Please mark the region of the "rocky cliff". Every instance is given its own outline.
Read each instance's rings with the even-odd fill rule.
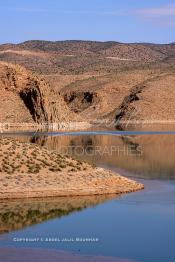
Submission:
[[[118,127],[121,127],[125,129],[127,124],[134,123],[156,123],[175,122],[175,105],[174,107],[175,92],[174,88],[175,84],[175,77],[173,73],[163,73],[149,79],[130,89],[127,96],[125,96],[122,102],[118,108],[114,111],[115,117],[116,122]]]
[[[74,118],[74,114],[70,112],[62,97],[52,90],[48,83],[47,83],[41,78],[33,74],[20,66],[0,62],[0,90],[1,94],[0,99],[0,122],[17,123],[45,123],[68,122]]]

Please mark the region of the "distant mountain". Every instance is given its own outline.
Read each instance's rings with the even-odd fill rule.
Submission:
[[[55,73],[70,74],[74,73],[77,74],[87,72],[112,72],[118,69],[135,66],[143,64],[153,63],[163,61],[175,57],[175,44],[164,44],[134,43],[128,44],[110,41],[108,42],[86,41],[72,40],[51,42],[53,41],[45,41],[33,40],[18,44],[8,44],[0,45],[0,60],[14,63],[22,65],[29,69],[42,74],[42,73],[46,74]]]
[[[92,54],[99,55],[118,56],[122,58],[139,59],[137,60],[144,59],[153,60],[157,58],[164,58],[172,54],[175,54],[175,43],[169,44],[162,44],[140,43],[134,43],[128,44],[111,41],[107,42],[87,41],[70,40],[64,41],[58,41],[54,42],[50,41],[42,41],[36,40],[34,41],[27,41],[23,43],[15,45],[16,47],[21,48],[27,50],[31,50],[49,52],[55,52],[59,54],[80,55],[88,55]]]

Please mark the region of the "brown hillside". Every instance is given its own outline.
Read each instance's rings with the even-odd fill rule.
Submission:
[[[57,95],[45,81],[23,68],[19,66],[15,66],[10,64],[4,63],[0,63],[0,86],[1,90],[0,103],[0,122],[17,123],[25,122],[30,123],[34,122],[38,123],[49,122],[69,121],[73,117],[73,113],[71,114],[68,108],[61,97]]]
[[[115,118],[121,127],[122,125],[125,129],[125,124],[120,124],[121,123],[129,120],[134,121],[145,121],[149,123],[152,122],[158,122],[175,121],[175,108],[174,104],[175,96],[175,75],[171,73],[162,73],[162,74],[147,80],[138,85],[133,87],[128,93],[125,97],[120,105],[117,109],[114,114]]]
[[[127,67],[132,68],[135,66],[162,61],[170,57],[175,55],[175,44],[160,45],[156,44],[126,44],[115,42],[75,41],[58,41],[54,42],[48,41],[29,41],[16,45],[12,44],[0,45],[0,60],[11,62],[22,65],[29,69],[41,74],[61,73],[62,74],[79,74],[87,72],[109,73],[118,70],[122,70]]]
[[[146,119],[169,120],[173,119],[174,108],[172,103],[167,111],[166,107],[171,100],[173,88],[173,79],[175,60],[175,44],[158,44],[140,43],[126,44],[115,42],[70,41],[59,41],[55,42],[47,41],[28,41],[17,45],[11,44],[0,45],[0,60],[20,65],[40,75],[41,77],[32,74],[18,66],[7,66],[9,77],[7,77],[1,66],[2,75],[1,78],[5,78],[8,87],[13,87],[8,94],[8,100],[6,95],[7,89],[2,94],[2,107],[7,108],[6,113],[1,116],[2,121],[14,121],[14,117],[18,118],[23,122],[56,122],[74,120],[79,117],[84,121],[93,121],[99,119],[117,119],[127,120],[131,118],[132,106],[138,105],[141,113],[137,112],[137,119],[141,120]],[[130,101],[130,97],[134,97],[133,93],[141,86],[141,94],[139,94],[139,99]],[[154,96],[156,101],[151,103],[144,102],[149,95]],[[152,83],[150,88],[142,88],[146,84]],[[5,89],[3,79],[1,86]],[[152,79],[159,79],[160,83],[155,81]],[[146,118],[146,114],[150,114],[150,116]],[[36,98],[32,97],[35,93]],[[169,74],[171,77],[166,78]],[[149,90],[147,94],[145,90]],[[156,99],[160,96],[159,100]]]

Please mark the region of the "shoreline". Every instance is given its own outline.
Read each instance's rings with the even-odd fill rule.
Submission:
[[[91,170],[91,174],[88,174],[85,172],[74,173],[70,181],[71,186],[66,184],[66,182],[64,186],[58,184],[57,186],[54,185],[55,179],[57,176],[56,172],[50,176],[50,185],[45,188],[45,186],[41,180],[36,181],[35,174],[30,174],[30,179],[34,178],[36,183],[40,183],[40,186],[26,187],[23,183],[27,184],[29,181],[28,177],[21,176],[21,174],[15,174],[15,177],[10,179],[5,180],[5,183],[10,182],[12,185],[7,186],[4,188],[1,187],[0,196],[0,200],[23,199],[47,198],[60,197],[81,196],[104,195],[116,194],[117,195],[129,193],[137,191],[144,189],[144,185],[133,180],[123,177],[116,173],[100,168],[95,168],[93,172]],[[16,190],[13,189],[16,181],[21,179],[21,182],[16,186]],[[91,181],[88,181],[89,179],[88,175],[92,176],[91,177]],[[64,174],[65,178],[66,180],[66,174]],[[45,174],[43,178],[45,180]],[[81,179],[81,182],[77,181]],[[105,176],[105,178],[102,177]]]
[[[116,131],[118,126],[120,126],[124,125],[125,129],[122,130],[124,131],[128,131],[128,127],[136,126],[139,127],[157,125],[162,125],[164,126],[169,125],[173,125],[175,124],[175,120],[174,119],[166,120],[157,120],[159,119],[151,120],[124,120],[116,121],[116,122],[109,119],[100,119],[84,121],[79,120],[79,121],[68,122],[52,123],[15,123],[5,123],[0,122],[0,132],[1,134],[5,134],[17,132],[17,133],[26,132],[53,132],[53,133],[62,131],[64,132],[79,131],[83,131],[90,128],[104,127],[107,128],[114,128]]]
[[[0,141],[0,160],[1,164],[0,171],[0,180],[1,184],[0,193],[0,199],[42,198],[47,197],[72,196],[87,196],[94,195],[117,194],[129,193],[143,189],[144,185],[131,180],[111,171],[99,167],[95,167],[83,161],[77,160],[65,155],[61,155],[55,151],[50,151],[43,147],[30,143],[22,142],[8,138],[2,138]]]

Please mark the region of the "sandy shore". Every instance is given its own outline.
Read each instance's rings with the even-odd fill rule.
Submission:
[[[58,196],[98,195],[103,194],[116,194],[127,193],[143,189],[143,185],[132,180],[128,179],[110,171],[95,167],[85,162],[73,159],[68,156],[61,155],[54,151],[49,151],[34,144],[20,142],[9,138],[2,138],[0,141],[0,161],[1,165],[0,170],[0,199],[23,198],[53,197]]]
[[[115,257],[95,256],[89,256],[77,255],[77,254],[60,251],[52,250],[32,249],[25,249],[19,248],[21,249],[9,248],[0,248],[0,261],[7,262],[24,262],[24,258],[25,258],[25,262],[48,262],[48,261],[52,262],[56,262],[60,261],[65,262],[134,262],[134,260],[124,259]]]

